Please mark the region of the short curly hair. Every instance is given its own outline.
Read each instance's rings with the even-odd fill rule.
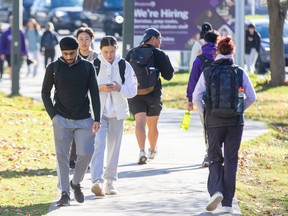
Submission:
[[[233,41],[231,36],[226,36],[228,37],[223,37],[218,41],[217,50],[219,54],[226,55],[233,54],[235,50],[235,45]]]

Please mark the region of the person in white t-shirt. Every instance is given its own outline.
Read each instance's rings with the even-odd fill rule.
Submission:
[[[211,24],[207,22],[204,22],[201,27],[200,35],[200,39],[196,40],[193,44],[191,50],[190,65],[190,71],[192,68],[193,63],[197,56],[201,54],[202,51],[201,50],[202,45],[205,43],[204,38],[205,33],[212,30],[213,29]]]

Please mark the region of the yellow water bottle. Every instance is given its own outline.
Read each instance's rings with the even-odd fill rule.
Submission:
[[[188,130],[190,124],[191,118],[191,114],[188,110],[187,112],[185,112],[182,118],[182,119],[181,123],[180,128],[184,130]]]

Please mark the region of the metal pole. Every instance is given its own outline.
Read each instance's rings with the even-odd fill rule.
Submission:
[[[21,46],[20,41],[20,25],[22,25],[22,0],[13,0],[13,9],[12,13],[13,19],[12,28],[12,32],[11,53],[11,59],[12,77],[11,94],[12,96],[17,95],[19,95],[19,75],[21,63],[21,59],[20,46]]]
[[[252,0],[251,3],[251,15],[255,15],[255,0]]]
[[[123,0],[124,4],[124,14],[123,33],[123,45],[122,56],[125,57],[127,53],[134,45],[134,0]]]
[[[244,21],[245,17],[244,18],[245,10],[245,5],[243,0],[236,0],[236,4],[235,6],[236,10],[235,29],[235,42],[236,48],[235,59],[235,63],[242,67],[244,67],[244,62],[245,48],[244,50],[245,42],[244,38],[245,32],[244,25],[245,25]]]

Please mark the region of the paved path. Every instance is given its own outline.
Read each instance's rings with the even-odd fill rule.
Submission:
[[[103,199],[96,199],[90,190],[91,186],[90,174],[88,171],[82,184],[85,197],[85,201],[82,205],[75,201],[72,192],[71,197],[71,206],[59,208],[55,207],[55,202],[59,199],[56,197],[49,210],[48,216],[77,216],[81,215],[88,216],[92,215],[105,216],[132,216],[137,215],[146,216],[157,215],[161,216],[174,215],[182,216],[187,215],[229,215],[224,213],[221,207],[212,213],[205,211],[205,207],[210,198],[206,188],[208,172],[208,168],[202,168],[201,165],[205,151],[201,124],[197,113],[192,113],[192,119],[190,127],[188,131],[179,130],[179,125],[184,111],[172,109],[164,109],[160,117],[159,128],[160,133],[158,145],[159,149],[159,153],[153,161],[149,161],[146,165],[137,165],[138,153],[138,149],[134,135],[124,135],[121,150],[119,169],[119,180],[115,183],[120,195],[112,196],[107,196]],[[21,72],[20,91],[22,95],[31,97],[40,100],[40,92],[44,71],[40,72],[36,78],[25,78],[25,70]],[[262,123],[249,120],[246,120],[246,124],[244,130],[243,141],[257,137],[268,130]],[[0,90],[9,94],[11,91],[11,82],[6,77],[0,83]],[[238,204],[235,198],[233,204],[234,215],[241,215]]]

